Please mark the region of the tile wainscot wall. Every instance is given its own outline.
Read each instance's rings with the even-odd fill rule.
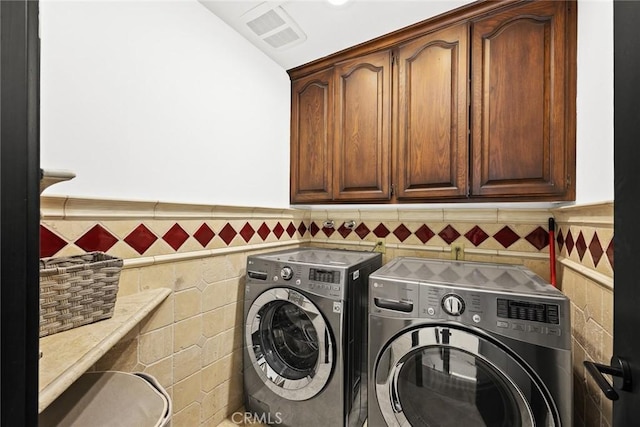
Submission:
[[[55,197],[44,196],[41,205],[41,257],[74,255],[97,250],[125,259],[118,296],[159,287],[172,289],[171,295],[137,327],[108,352],[92,369],[101,370],[143,371],[155,376],[173,398],[173,425],[177,427],[216,426],[242,407],[242,345],[244,278],[247,255],[299,246],[332,247],[357,250],[372,250],[379,240],[385,243],[384,263],[400,255],[450,259],[452,245],[462,246],[465,260],[524,264],[545,279],[549,280],[549,254],[548,217],[555,217],[559,226],[556,242],[559,271],[559,286],[572,300],[575,387],[577,420],[586,425],[610,425],[611,411],[584,374],[581,360],[607,361],[610,356],[613,254],[612,247],[612,216],[602,223],[601,213],[611,205],[557,209],[464,209],[373,208],[346,210],[273,209]],[[597,221],[588,219],[591,212],[599,212]],[[324,226],[333,220],[333,228]]]

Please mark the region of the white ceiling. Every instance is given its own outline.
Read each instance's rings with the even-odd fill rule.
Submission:
[[[299,66],[349,47],[369,40],[469,3],[474,0],[353,0],[342,6],[333,6],[324,0],[296,0],[263,2],[259,1],[231,0],[199,0],[201,3],[286,70]],[[254,34],[245,23],[247,17],[255,7],[268,8],[281,6],[306,35],[305,41],[279,49],[274,48]]]

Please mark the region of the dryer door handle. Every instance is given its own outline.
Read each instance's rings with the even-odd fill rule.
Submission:
[[[622,382],[617,388],[624,391],[631,390],[632,381],[631,380],[631,372],[628,363],[624,360],[615,356],[611,360],[611,365],[605,365],[588,361],[584,361],[583,363],[589,373],[607,398],[614,401],[619,399],[619,395],[603,374],[611,375],[615,378],[620,378]]]

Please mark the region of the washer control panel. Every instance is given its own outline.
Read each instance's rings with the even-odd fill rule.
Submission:
[[[307,291],[314,294],[335,299],[343,299],[343,293],[344,289],[343,282],[346,273],[340,269],[322,268],[294,263],[288,263],[272,262],[260,260],[249,260],[247,267],[247,279],[252,282],[265,283],[270,282],[275,285],[280,284],[284,286],[290,287]]]

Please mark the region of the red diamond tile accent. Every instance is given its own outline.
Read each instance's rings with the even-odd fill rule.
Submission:
[[[476,225],[466,233],[465,232],[465,237],[476,247],[480,245],[490,237],[486,232]]]
[[[133,230],[129,235],[125,237],[124,241],[128,244],[141,255],[158,239],[156,235],[147,228],[144,224],[141,224]]]
[[[345,223],[342,223],[340,227],[338,229],[338,233],[344,238],[345,238],[353,231],[345,226]]]
[[[193,237],[204,247],[206,247],[208,243],[212,240],[216,233],[204,222],[199,229],[194,233]]]
[[[573,251],[574,246],[574,242],[572,234],[570,230],[567,233],[567,234],[565,242],[567,250],[567,256],[570,256],[572,251]]]
[[[493,236],[504,248],[508,248],[520,238],[512,229],[506,226],[499,231],[495,234]]]
[[[614,267],[614,239],[612,239],[607,247],[606,252],[607,257],[612,268]]]
[[[580,232],[575,246],[577,251],[578,251],[579,258],[582,262],[585,252],[586,254],[587,247],[585,239],[582,232]]]
[[[373,232],[377,237],[382,238],[387,237],[390,233],[390,232],[387,227],[380,223],[373,231]]]
[[[267,238],[271,231],[264,221],[261,226],[259,228],[257,232],[263,241]]]
[[[166,232],[163,238],[173,249],[177,251],[188,238],[190,236],[185,231],[180,225],[176,223]]]
[[[298,231],[301,236],[304,236],[307,230],[307,229],[306,225],[302,222],[301,222],[298,228]]]
[[[395,230],[394,228],[393,234],[397,237],[400,242],[404,242],[412,233],[411,232],[404,224],[400,224]]]
[[[312,222],[309,229],[312,237],[316,237],[315,236],[319,231],[320,230],[318,226],[315,222]]]
[[[226,223],[226,224],[218,234],[219,237],[228,245],[231,243],[237,234],[237,233],[233,227],[228,223]]]
[[[272,231],[277,238],[280,239],[280,238],[284,232],[284,229],[280,223],[278,222]]]
[[[255,231],[251,225],[247,222],[242,228],[239,234],[241,235],[244,240],[248,243],[255,233]]]
[[[361,239],[363,239],[371,232],[367,226],[363,223],[360,223],[356,228],[354,231]]]
[[[330,237],[335,231],[335,229],[333,228],[328,228],[323,226],[322,229],[323,233],[328,237]]]
[[[425,243],[435,236],[435,233],[428,227],[424,224],[414,233],[423,244]]]
[[[118,239],[105,229],[99,224],[97,224],[75,241],[75,244],[87,252],[98,251],[105,252],[117,243]]]
[[[559,251],[562,251],[564,244],[564,238],[562,230],[560,229],[558,232],[556,239],[556,240],[558,244]]]
[[[438,235],[448,244],[450,244],[457,239],[460,235],[460,233],[454,228],[450,225],[447,225],[444,229],[439,232]]]
[[[549,245],[549,236],[548,232],[539,226],[525,237],[526,240],[533,245],[536,249],[541,250]]]
[[[604,252],[598,237],[597,233],[595,233],[589,245],[589,250],[592,256],[593,261],[596,268]]]
[[[67,242],[47,228],[41,225],[40,228],[40,258],[49,257],[54,255],[63,248],[67,245]]]
[[[290,237],[292,238],[296,231],[296,227],[295,226],[291,221],[286,230],[286,231],[289,236]]]

